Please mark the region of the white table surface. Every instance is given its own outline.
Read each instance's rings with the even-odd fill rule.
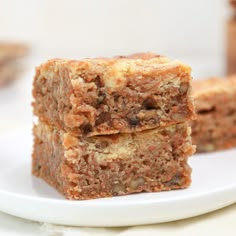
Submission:
[[[96,228],[68,227],[58,226],[36,222],[33,222],[11,216],[0,212],[0,235],[12,236],[19,235],[50,235],[55,236],[84,235],[117,235],[121,236],[126,235],[158,235],[159,232],[162,236],[169,235],[179,235],[183,236],[188,235],[215,235],[235,235],[236,231],[236,203],[223,209],[201,216],[189,219],[173,222],[153,225],[121,228]],[[32,118],[30,105],[31,101],[31,88],[33,71],[33,67],[31,67],[28,72],[24,74],[23,78],[15,83],[11,87],[5,88],[0,90],[0,136],[10,132],[13,132],[17,129],[32,123]]]

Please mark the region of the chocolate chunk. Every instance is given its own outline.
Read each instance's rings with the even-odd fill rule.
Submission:
[[[214,106],[208,109],[201,109],[197,111],[197,114],[204,115],[214,112],[215,112],[216,108]]]
[[[95,147],[100,149],[104,149],[105,148],[109,145],[108,141],[103,140],[103,141],[100,142],[95,144]]]
[[[85,134],[85,135],[91,132],[92,132],[93,129],[91,124],[87,123],[88,124],[83,124],[81,127],[82,131],[83,129],[83,134]]]
[[[131,126],[135,126],[139,124],[139,122],[140,122],[138,118],[134,117],[135,118],[131,118],[129,121],[129,123]]]
[[[41,167],[41,165],[39,163],[36,167],[36,170],[39,171],[40,171]]]
[[[143,106],[146,110],[155,109],[157,105],[156,102],[156,100],[152,97],[148,97],[148,98],[144,100],[143,105]]]
[[[97,126],[111,119],[111,116],[109,112],[102,112],[98,117],[96,120],[95,125]]]
[[[100,88],[104,86],[104,84],[101,79],[100,76],[96,76],[96,78],[94,80],[95,83],[98,88]]]

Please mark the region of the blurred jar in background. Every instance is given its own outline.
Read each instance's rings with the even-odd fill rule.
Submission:
[[[233,14],[231,18],[228,23],[227,28],[227,67],[227,73],[230,74],[236,74],[236,0],[230,0],[230,2],[232,9]]]

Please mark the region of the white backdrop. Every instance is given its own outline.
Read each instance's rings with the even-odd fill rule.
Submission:
[[[144,51],[153,51],[158,53],[167,55],[173,58],[179,58],[190,64],[195,68],[194,72],[197,77],[215,75],[220,75],[224,73],[224,48],[225,26],[227,7],[226,0],[127,0],[20,0],[0,0],[0,39],[15,39],[26,40],[33,44],[36,54],[41,56],[52,57],[75,57],[79,58],[84,57],[113,55]]]

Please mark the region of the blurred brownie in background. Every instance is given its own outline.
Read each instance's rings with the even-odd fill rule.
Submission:
[[[236,76],[233,76],[226,79],[214,78],[203,80],[193,81],[193,96],[195,100],[196,110],[197,116],[197,120],[191,121],[192,130],[192,134],[193,144],[197,145],[197,152],[206,152],[231,148],[236,146]]]
[[[233,8],[235,12],[234,11],[235,15],[234,15],[236,18],[236,0],[230,0],[230,3]]]
[[[24,44],[20,43],[16,43],[0,42],[0,87],[8,84],[17,78],[17,77],[22,70],[22,59],[27,55],[28,51],[28,47]]]
[[[232,7],[233,11],[231,19],[228,21],[227,28],[227,73],[230,74],[236,74],[236,0],[231,0],[230,3]]]

